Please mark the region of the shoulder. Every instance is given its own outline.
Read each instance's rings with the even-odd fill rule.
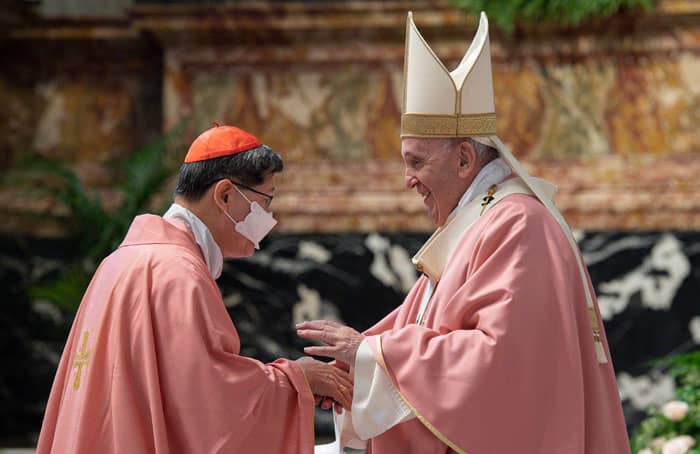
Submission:
[[[202,258],[194,255],[192,251],[185,247],[175,244],[147,244],[121,247],[105,260],[121,263],[128,266],[130,273],[132,277],[144,277],[149,276],[154,282],[165,283],[176,282],[178,286],[187,285],[201,285],[213,280]]]
[[[522,230],[526,230],[539,229],[552,223],[556,224],[556,221],[548,210],[536,197],[524,194],[512,194],[505,197],[488,210],[482,218],[482,225],[497,226],[501,225]]]
[[[543,203],[533,196],[522,194],[512,194],[504,198],[492,207],[482,218],[479,224],[480,238],[484,241],[500,244],[518,244],[522,247],[529,245],[538,248],[546,244],[558,251],[558,254],[568,255],[568,241],[564,232],[558,222]]]
[[[154,261],[154,271],[164,278],[164,280],[173,280],[179,283],[186,283],[193,286],[200,286],[206,284],[212,284],[216,285],[205,263],[201,257],[194,256],[189,250],[175,245],[167,248],[168,250],[161,254]]]

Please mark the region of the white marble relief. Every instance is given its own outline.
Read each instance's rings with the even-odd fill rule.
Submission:
[[[297,290],[299,300],[293,304],[292,311],[292,326],[307,320],[314,320],[319,319],[332,320],[342,322],[339,316],[339,312],[335,306],[322,300],[318,291],[303,285],[298,285]]]
[[[298,248],[297,259],[308,259],[318,263],[326,264],[332,257],[331,252],[318,243],[310,241],[300,241]]]
[[[319,319],[321,315],[321,300],[319,292],[315,289],[309,288],[304,285],[297,286],[298,301],[294,303],[292,310],[292,323],[295,325],[306,320],[312,320]]]
[[[373,255],[373,259],[370,269],[370,273],[377,279],[385,285],[404,293],[409,291],[417,279],[417,274],[407,250],[402,246],[395,244],[392,245],[389,239],[378,234],[374,233],[367,236],[365,243],[366,247],[370,250]]]
[[[58,366],[61,357],[61,353],[54,350],[51,345],[43,341],[31,340],[31,347],[32,351],[35,356],[40,358],[44,358],[50,362],[53,366]]]
[[[226,308],[232,308],[240,304],[243,300],[243,299],[242,295],[238,292],[233,292],[223,297],[223,302]]]
[[[304,261],[274,256],[270,253],[265,251],[258,251],[251,257],[244,259],[248,262],[267,268],[272,272],[277,272],[293,276],[297,276],[307,271],[315,266],[314,264]]]
[[[690,272],[691,267],[688,259],[682,251],[682,245],[673,235],[665,234],[658,241],[651,250],[650,254],[641,265],[620,278],[601,283],[598,287],[599,293],[598,298],[601,314],[604,320],[609,320],[615,315],[625,310],[633,294],[640,293],[642,305],[655,310],[669,310],[680,286]]]
[[[628,401],[636,410],[644,410],[651,406],[659,406],[674,398],[675,387],[673,378],[669,375],[664,374],[658,371],[653,371],[647,375],[633,376],[625,372],[618,373],[617,382],[620,393],[620,397],[622,401]]]
[[[411,289],[418,277],[416,269],[407,250],[403,247],[394,243],[390,248],[388,252],[389,263],[396,274],[398,278],[397,289],[403,291],[401,292],[406,293]]]
[[[271,263],[270,269],[275,272],[280,272],[292,276],[297,276],[317,266],[316,264],[311,263],[303,261],[299,261],[285,258],[275,258]]]
[[[35,300],[31,302],[32,311],[37,314],[41,315],[48,318],[57,325],[61,324],[64,320],[64,316],[60,309],[53,303],[49,301],[43,300]]]
[[[284,356],[286,352],[282,346],[276,341],[272,338],[264,333],[258,332],[260,331],[256,332],[255,343],[261,348],[269,355],[273,357],[279,357]]]
[[[395,275],[389,267],[385,253],[390,248],[390,242],[387,238],[375,233],[371,233],[365,240],[365,246],[369,249],[373,256],[373,260],[370,269],[370,273],[381,282],[385,285],[391,287],[395,287],[398,283]]]
[[[248,288],[257,290],[265,292],[270,284],[267,281],[263,280],[246,273],[240,272],[236,272],[232,274],[237,282]]]
[[[689,330],[691,334],[692,339],[696,344],[700,345],[700,316],[696,316],[691,319],[689,323]]]
[[[597,234],[587,235],[582,231],[578,229],[573,229],[583,233],[582,237],[578,237],[574,232],[574,236],[576,240],[580,245],[582,251],[595,251],[604,246],[608,241],[608,235],[604,234]]]
[[[268,267],[272,262],[272,254],[266,250],[262,250],[254,252],[256,253],[251,256],[244,259],[247,261],[258,265]],[[225,265],[232,262],[229,260],[225,260]],[[275,260],[279,260],[276,257]]]
[[[583,253],[585,262],[589,266],[599,263],[622,251],[633,249],[638,249],[647,248],[654,244],[656,238],[652,237],[634,236],[630,236],[615,240],[605,244],[607,240],[605,236],[599,235],[588,241],[587,246],[587,251]]]

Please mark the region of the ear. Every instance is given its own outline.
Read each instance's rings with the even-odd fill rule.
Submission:
[[[214,202],[219,209],[226,212],[226,205],[228,201],[230,194],[233,189],[233,185],[230,181],[226,179],[222,179],[217,182],[213,185],[213,194]]]
[[[472,176],[477,166],[477,154],[473,146],[467,141],[463,141],[458,145],[459,168],[459,176],[463,178],[468,178]]]

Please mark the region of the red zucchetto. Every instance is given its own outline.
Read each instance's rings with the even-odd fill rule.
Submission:
[[[261,146],[262,142],[258,138],[247,132],[233,126],[221,126],[214,122],[216,126],[205,131],[196,138],[190,147],[183,163],[189,163],[217,158],[225,156],[234,155]]]

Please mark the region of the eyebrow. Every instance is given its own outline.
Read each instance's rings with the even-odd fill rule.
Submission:
[[[412,151],[408,150],[410,151],[402,152],[402,155],[404,159],[409,158],[411,158],[419,160],[425,159],[425,156],[422,155],[416,152]]]

